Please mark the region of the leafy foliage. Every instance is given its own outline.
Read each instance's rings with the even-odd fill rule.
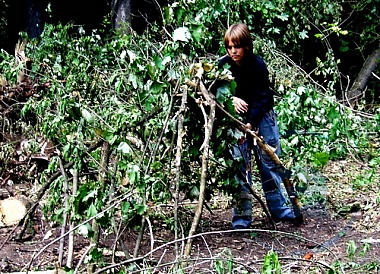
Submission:
[[[75,211],[74,220],[81,221],[97,215],[115,196],[131,194],[121,205],[122,220],[128,225],[136,225],[146,216],[155,216],[156,205],[169,203],[173,199],[174,154],[176,139],[183,135],[179,188],[184,198],[195,199],[199,194],[201,149],[204,139],[204,113],[208,111],[197,91],[186,83],[197,79],[196,74],[202,69],[202,81],[216,96],[219,103],[234,116],[230,98],[234,92],[234,81],[228,78],[228,72],[216,69],[217,58],[225,53],[220,39],[229,23],[240,21],[246,22],[255,35],[255,51],[263,57],[268,65],[276,94],[276,107],[282,138],[283,156],[289,166],[309,166],[322,169],[328,161],[353,155],[375,164],[379,162],[379,154],[369,141],[371,132],[379,132],[380,113],[373,119],[365,117],[339,103],[333,89],[339,79],[338,61],[330,47],[327,51],[315,51],[316,74],[325,77],[320,83],[288,57],[294,54],[300,61],[304,56],[298,53],[305,42],[326,41],[329,36],[346,34],[339,26],[343,9],[342,3],[320,0],[302,6],[299,1],[199,1],[183,0],[165,6],[162,30],[155,26],[143,35],[114,33],[104,38],[96,30],[90,35],[74,32],[72,25],[47,25],[40,40],[28,41],[27,55],[34,61],[29,77],[38,83],[45,83],[46,88],[41,90],[23,106],[22,114],[26,117],[32,114],[38,116],[34,130],[55,144],[59,152],[50,162],[41,179],[43,183],[58,167],[58,156],[66,163],[71,163],[82,174],[76,195],[71,197],[70,210]],[[231,120],[218,112],[211,144],[207,200],[217,191],[232,193],[236,190],[236,182],[232,179],[234,164],[228,156],[228,145],[238,139]],[[62,177],[51,185],[49,200],[45,205],[45,213],[51,215],[53,220],[60,221],[63,213],[62,196]],[[13,66],[13,57],[2,52],[2,76],[12,83],[16,83],[19,69]],[[180,112],[180,97],[185,89],[189,95],[183,133],[177,130],[177,118]],[[266,272],[278,271],[280,267],[276,253],[271,252],[265,257]],[[89,149],[98,142],[107,142],[110,146],[110,158],[106,167],[101,167],[103,152],[99,147]],[[113,211],[96,219],[105,228],[110,227]],[[102,168],[106,168],[106,177],[103,182],[99,176]],[[212,88],[216,81],[224,83],[216,90]],[[307,59],[308,65],[314,64],[314,59]],[[0,155],[9,155],[3,147]]]
[[[324,166],[328,160],[345,156],[348,152],[347,141],[357,154],[368,145],[365,131],[359,130],[363,121],[346,108],[338,104],[333,94],[321,96],[319,86],[303,77],[302,72],[287,63],[288,59],[278,50],[278,46],[271,41],[279,35],[284,39],[277,42],[285,49],[295,42],[305,39],[312,23],[305,19],[309,11],[301,11],[302,7],[294,2],[249,2],[242,13],[240,0],[233,4],[221,1],[216,4],[201,2],[197,6],[183,1],[165,7],[165,35],[155,42],[157,36],[154,32],[141,35],[115,36],[105,40],[95,31],[89,36],[82,33],[72,33],[70,25],[46,26],[40,42],[30,42],[28,52],[34,62],[30,75],[49,85],[37,99],[31,100],[24,106],[23,115],[32,112],[39,116],[38,125],[45,137],[52,140],[58,147],[65,162],[75,162],[75,167],[81,171],[97,169],[100,161],[100,150],[87,152],[89,145],[100,139],[111,144],[112,160],[109,170],[115,165],[115,173],[108,172],[108,180],[127,181],[127,186],[138,193],[133,202],[137,215],[145,214],[147,206],[139,207],[149,201],[161,203],[170,198],[170,156],[166,152],[173,149],[176,123],[172,118],[178,108],[174,83],[189,89],[192,100],[189,104],[190,110],[185,122],[187,127],[183,151],[182,165],[183,177],[180,187],[186,197],[195,198],[198,192],[200,147],[202,143],[203,114],[196,102],[197,94],[181,83],[191,75],[195,68],[191,63],[200,64],[205,69],[204,81],[209,87],[219,76],[215,67],[217,59],[212,56],[206,59],[198,57],[211,52],[222,54],[220,38],[224,30],[224,18],[234,21],[247,21],[256,36],[255,50],[263,55],[275,80],[274,87],[278,93],[276,108],[282,135],[295,132],[282,140],[284,155],[293,162],[313,163],[317,167]],[[231,176],[232,161],[226,157],[229,143],[235,138],[230,120],[222,117],[218,120],[212,143],[213,153],[209,171],[212,176],[208,195],[211,196],[215,188],[229,192],[235,187]],[[80,193],[89,193],[102,202],[94,207],[98,210],[104,205],[105,198],[103,188],[95,182],[81,185],[76,203],[78,213],[81,202],[96,202]],[[336,19],[340,14],[341,9],[321,1],[316,1],[314,22],[323,22]],[[233,94],[234,82],[230,81],[216,92],[218,100],[231,112],[232,108],[228,98]],[[16,79],[16,69],[8,71],[7,79]],[[10,66],[10,61],[10,56],[4,55],[3,66]],[[183,22],[181,28],[176,28],[177,22]],[[374,131],[376,127],[373,122],[369,129]],[[173,37],[169,36],[169,28],[173,29]],[[262,25],[253,23],[259,20]],[[291,14],[300,14],[296,18]],[[213,24],[218,20],[222,24]],[[327,67],[335,67],[333,63]]]

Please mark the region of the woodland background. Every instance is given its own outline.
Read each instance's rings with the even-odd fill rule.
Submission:
[[[332,210],[336,215],[320,215],[319,224],[308,231],[309,221],[298,231],[285,226],[296,235],[304,230],[321,236],[329,222],[343,224],[349,215],[353,221],[360,212],[361,233],[373,233],[379,221],[379,124],[380,120],[379,95],[380,26],[379,0],[357,1],[287,1],[281,0],[265,1],[229,0],[137,1],[14,1],[0,0],[0,81],[0,173],[3,248],[39,238],[42,242],[23,264],[6,263],[20,258],[3,253],[2,271],[39,270],[60,266],[62,271],[97,273],[106,271],[155,273],[161,269],[165,273],[187,273],[195,253],[193,243],[206,228],[214,230],[215,218],[230,218],[230,216],[206,217],[211,212],[228,212],[237,186],[231,177],[233,165],[226,156],[228,144],[236,139],[233,132],[234,123],[214,106],[207,94],[233,115],[230,99],[234,91],[234,83],[226,71],[216,70],[217,59],[226,54],[221,40],[228,25],[237,22],[245,22],[252,32],[255,50],[267,63],[276,97],[276,108],[282,139],[282,161],[293,173],[293,177],[304,211]],[[292,266],[292,272],[312,273],[377,272],[380,264],[374,255],[365,261],[356,260],[358,255],[378,254],[378,237],[358,247],[365,234],[357,234],[341,252],[346,258],[333,257],[304,266]],[[248,261],[238,262],[233,254],[223,252],[210,259],[209,273],[234,273]],[[275,249],[256,254],[257,273],[282,273],[284,264]],[[7,223],[6,218],[5,203],[15,199],[26,209],[19,220]],[[169,258],[162,252],[158,258],[149,257],[159,242],[156,236],[164,241],[174,240]],[[232,248],[231,242],[258,238],[259,230],[250,234],[220,242],[225,249]],[[216,81],[227,81],[218,91],[211,89]],[[144,250],[144,237],[151,239]],[[264,224],[266,215],[258,213]],[[122,257],[115,256],[116,251],[124,253]],[[133,232],[136,237],[124,238]],[[110,249],[113,257],[105,255]]]

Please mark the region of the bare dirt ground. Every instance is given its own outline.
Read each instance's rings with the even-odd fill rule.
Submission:
[[[311,192],[305,194],[312,202],[303,207],[304,222],[301,226],[285,223],[277,224],[274,230],[259,205],[255,206],[254,214],[255,220],[252,229],[243,231],[230,231],[231,208],[224,197],[215,197],[210,204],[211,211],[205,209],[199,229],[198,236],[194,238],[192,254],[190,260],[181,273],[262,273],[265,255],[272,250],[276,253],[283,273],[328,273],[329,269],[334,269],[339,273],[380,273],[380,209],[379,192],[380,186],[378,172],[373,175],[371,183],[366,176],[372,169],[355,162],[339,161],[330,164],[323,169],[324,184],[310,185]],[[7,273],[24,270],[30,264],[30,270],[42,270],[54,268],[58,253],[58,242],[50,243],[60,234],[60,227],[50,227],[51,222],[43,218],[38,210],[22,240],[15,240],[20,227],[0,227],[0,273]],[[104,250],[104,267],[120,263],[129,268],[127,273],[166,273],[174,273],[173,268],[177,259],[174,244],[169,244],[174,238],[174,232],[169,230],[160,222],[151,220],[144,232],[140,248],[137,252],[139,258],[134,265],[127,264],[127,258],[120,252],[110,255],[115,242],[115,235],[104,230],[101,239],[101,246]],[[75,240],[74,257],[74,266],[77,265],[79,274],[86,272],[83,259],[89,244],[88,240],[77,235]],[[120,235],[126,250],[133,255],[139,231],[125,228]],[[182,251],[183,243],[178,241],[178,253]],[[227,271],[232,261],[233,271]],[[363,174],[359,179],[352,174]],[[40,252],[31,264],[31,258]],[[120,244],[116,249],[121,251]],[[221,267],[226,270],[220,271]]]

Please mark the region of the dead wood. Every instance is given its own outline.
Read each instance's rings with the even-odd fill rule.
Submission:
[[[203,85],[202,81],[199,81],[199,86],[200,90],[208,105],[210,106],[209,113],[205,121],[205,139],[202,145],[203,150],[202,161],[201,181],[200,182],[198,203],[195,210],[195,214],[193,220],[189,233],[188,240],[186,245],[184,254],[185,258],[189,258],[191,251],[193,238],[192,237],[195,233],[199,223],[201,216],[203,208],[205,191],[206,186],[207,176],[209,157],[209,145],[212,133],[216,110],[216,104],[213,95],[209,93],[207,89]],[[200,106],[202,107],[202,103]]]

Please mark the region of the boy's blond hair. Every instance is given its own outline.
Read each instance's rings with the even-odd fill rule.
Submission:
[[[230,41],[236,46],[238,46],[246,48],[251,52],[252,52],[253,48],[252,38],[247,26],[245,24],[241,23],[237,23],[230,26],[226,32],[224,38],[224,44],[226,49],[228,48]]]

